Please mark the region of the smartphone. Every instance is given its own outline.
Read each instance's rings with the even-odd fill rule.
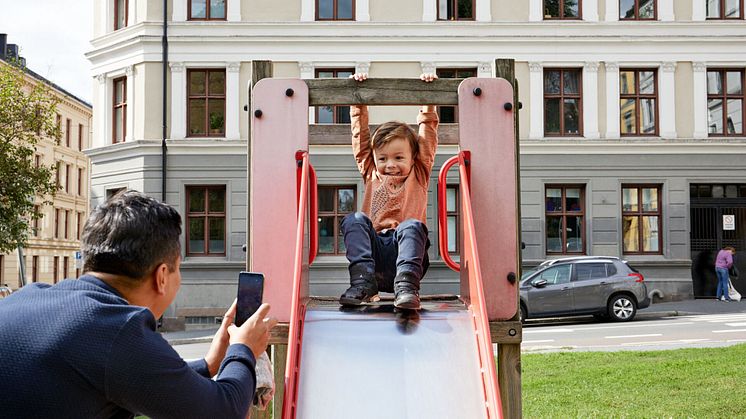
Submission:
[[[239,327],[255,313],[262,303],[264,279],[264,275],[260,273],[246,272],[241,271],[239,274],[237,297],[237,308],[235,320],[235,325]]]

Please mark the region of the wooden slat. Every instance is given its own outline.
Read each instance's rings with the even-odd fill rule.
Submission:
[[[521,418],[522,414],[521,391],[521,366],[520,343],[514,344],[498,344],[498,380],[500,384],[500,388],[503,417],[508,419]]]
[[[430,83],[426,83],[418,79],[378,78],[360,82],[350,79],[309,79],[305,80],[309,87],[309,106],[336,105],[369,105],[373,106],[388,105],[458,105],[457,89],[462,79],[437,79]]]
[[[309,126],[309,143],[312,145],[350,145],[351,141],[350,124],[313,124]],[[442,145],[458,145],[458,123],[444,123],[439,125],[438,136],[438,142]],[[371,125],[371,132],[374,132],[378,125]],[[409,125],[417,132],[417,125]]]

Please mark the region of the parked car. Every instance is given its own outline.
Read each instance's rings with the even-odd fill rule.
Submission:
[[[648,307],[651,303],[643,275],[625,261],[615,257],[601,257],[586,256],[550,260],[543,263],[535,271],[520,281],[520,312],[522,320],[535,318],[582,315],[593,315],[599,319],[610,319],[614,321],[630,321],[635,317],[637,310]]]

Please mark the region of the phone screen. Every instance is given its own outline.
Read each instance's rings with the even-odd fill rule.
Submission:
[[[237,297],[237,309],[235,321],[235,326],[240,326],[257,311],[262,302],[264,278],[264,275],[260,273],[244,272],[240,272],[239,277]]]

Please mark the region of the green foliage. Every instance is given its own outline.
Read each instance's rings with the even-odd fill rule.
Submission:
[[[55,167],[35,167],[34,157],[37,145],[43,136],[56,139],[60,137],[56,119],[56,106],[59,101],[46,84],[41,82],[29,83],[26,79],[24,68],[0,60],[0,253],[6,253],[14,250],[18,246],[25,246],[29,233],[29,221],[41,216],[33,212],[35,203],[49,203],[57,188],[53,176]]]
[[[743,385],[746,381],[746,344],[726,347],[702,348],[662,351],[568,352],[546,354],[523,354],[522,359],[522,388],[523,416],[529,418],[567,418],[571,417],[626,418],[709,418],[746,417],[746,403],[742,402]]]

